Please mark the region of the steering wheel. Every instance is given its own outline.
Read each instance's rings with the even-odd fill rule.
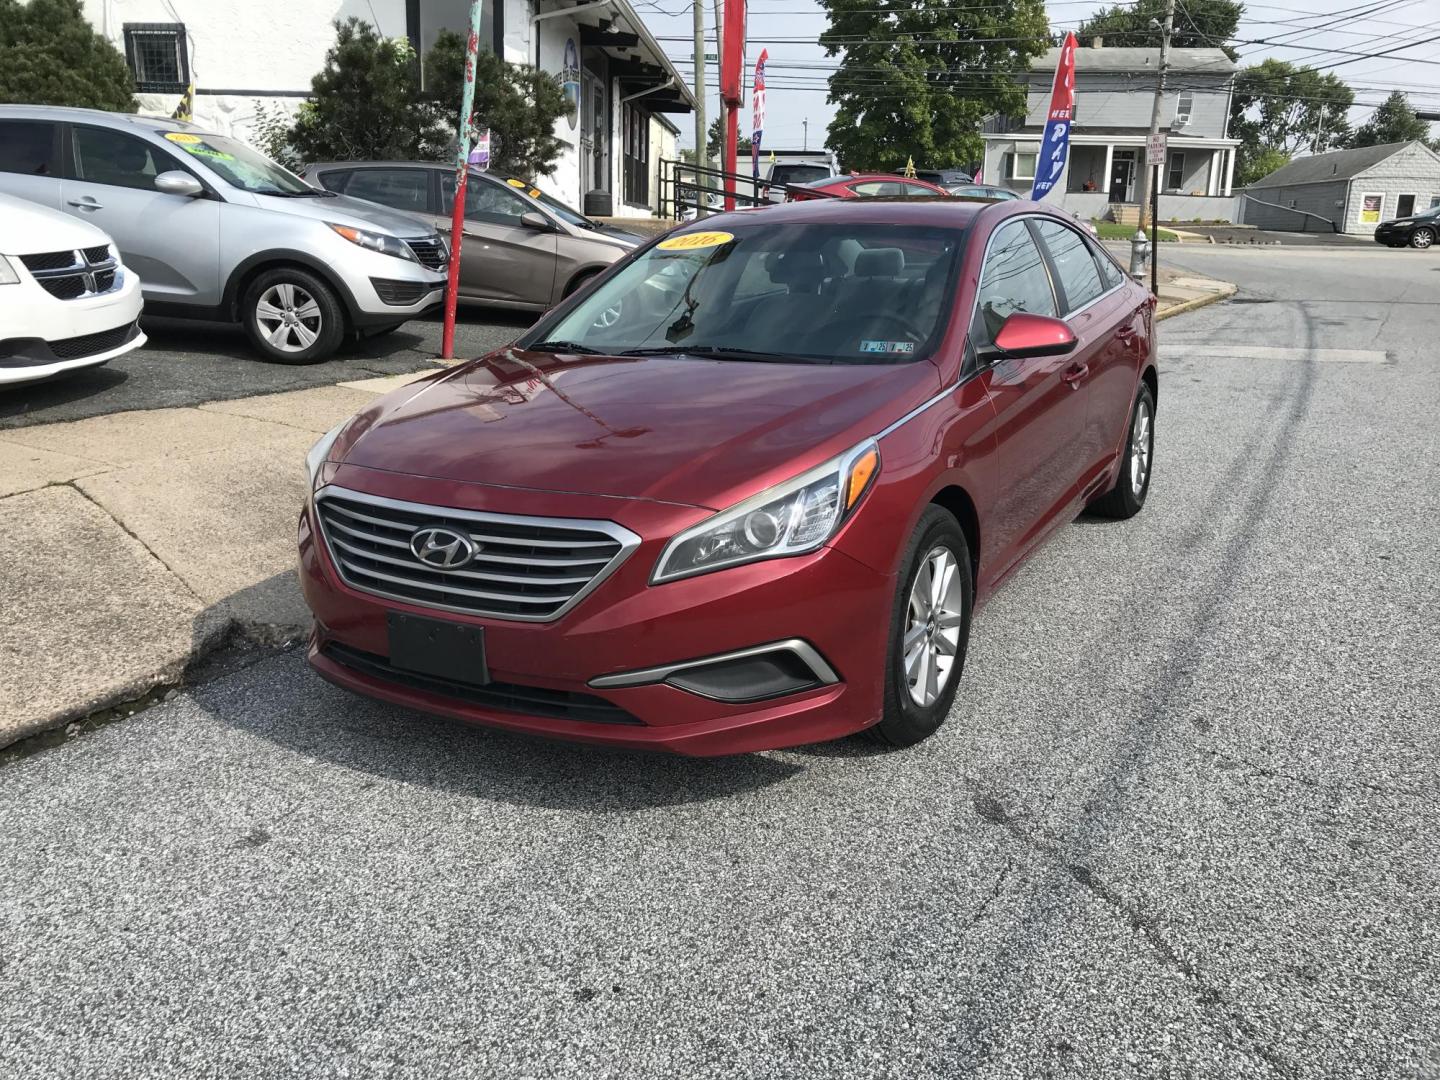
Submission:
[[[853,326],[872,332],[881,327],[900,330],[904,338],[917,344],[924,341],[928,335],[901,316],[889,313],[879,313],[872,315],[854,315],[841,319],[830,328],[833,338],[841,339],[848,336],[840,331]]]

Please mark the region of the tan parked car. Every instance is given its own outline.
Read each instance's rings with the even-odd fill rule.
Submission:
[[[523,310],[545,311],[642,242],[642,237],[594,222],[520,178],[472,170],[467,181],[464,241],[461,250],[460,297],[464,300]],[[335,162],[310,165],[300,174],[309,184],[415,215],[449,238],[455,181],[454,167],[432,163],[404,162]]]

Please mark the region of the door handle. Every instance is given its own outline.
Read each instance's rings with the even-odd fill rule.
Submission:
[[[1124,342],[1128,342],[1136,336],[1137,332],[1133,326],[1127,325],[1121,325],[1115,332],[1117,338]]]
[[[1063,378],[1072,388],[1078,388],[1079,384],[1087,377],[1089,370],[1087,364],[1080,363],[1073,366],[1064,373]]]
[[[98,209],[103,208],[103,204],[98,203],[93,197],[86,196],[78,200],[72,200],[68,201],[68,205],[82,209]]]

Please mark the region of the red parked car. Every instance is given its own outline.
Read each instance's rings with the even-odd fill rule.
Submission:
[[[1067,216],[1030,203],[823,201],[713,217],[648,244],[546,316],[514,345],[391,393],[321,439],[308,456],[312,491],[298,526],[302,585],[316,620],[309,660],[326,679],[375,698],[475,722],[566,739],[712,755],[790,746],[867,730],[887,745],[913,744],[939,728],[954,700],[974,611],[1044,538],[1087,506],[1119,519],[1141,510],[1150,484],[1157,386],[1150,296]]]
[[[835,176],[788,188],[786,202],[801,201],[831,197],[850,198],[873,197],[891,198],[904,197],[948,197],[949,193],[943,188],[925,181],[888,174],[857,174]]]

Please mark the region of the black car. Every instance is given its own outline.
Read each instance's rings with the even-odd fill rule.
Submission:
[[[1374,235],[1376,242],[1392,247],[1409,246],[1421,250],[1430,248],[1440,236],[1440,204],[1425,211],[1382,223],[1376,229]]]

